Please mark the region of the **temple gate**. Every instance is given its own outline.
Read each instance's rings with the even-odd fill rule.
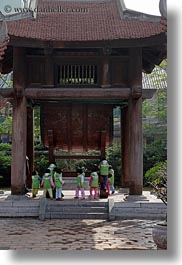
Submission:
[[[41,112],[41,134],[43,144],[49,148],[49,159],[51,163],[55,160],[54,152],[55,148],[73,153],[79,151],[99,150],[101,159],[105,154],[105,148],[111,144],[113,128],[113,109],[116,105],[121,107],[122,186],[129,188],[131,194],[142,194],[143,184],[143,158],[142,135],[142,100],[148,97],[148,89],[142,90],[142,71],[150,73],[156,64],[160,63],[166,56],[166,29],[162,17],[153,16],[126,9],[123,1],[115,0],[96,1],[92,2],[85,1],[42,1],[38,0],[38,8],[43,11],[37,14],[36,18],[25,18],[16,22],[7,21],[8,32],[10,39],[8,46],[1,64],[1,73],[7,73],[13,70],[13,89],[1,89],[1,95],[12,99],[13,109],[13,130],[11,180],[11,188],[12,194],[23,194],[26,168],[26,155],[30,161],[30,169],[32,173],[34,162],[34,118],[33,107],[39,104]],[[57,8],[60,4],[68,12],[58,13],[45,12],[51,8]],[[76,10],[81,7],[86,11],[82,13],[70,12]]]

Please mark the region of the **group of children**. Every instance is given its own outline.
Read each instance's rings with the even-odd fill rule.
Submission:
[[[50,164],[50,165],[46,170],[42,178],[39,176],[37,171],[34,171],[32,174],[32,196],[35,197],[36,197],[37,194],[40,187],[40,186],[43,187],[44,191],[43,192],[43,196],[46,197],[48,192],[50,199],[53,199],[53,190],[54,188],[56,192],[55,194],[56,200],[63,200],[62,185],[63,187],[64,182],[62,178],[62,172],[61,170],[57,168],[55,164]]]
[[[45,198],[48,192],[50,199],[53,199],[53,191],[55,188],[55,199],[61,201],[59,200],[63,200],[63,196],[62,189],[64,182],[62,176],[62,171],[57,168],[55,164],[51,164],[46,170],[42,178],[41,179],[37,171],[34,171],[32,175],[32,191],[33,197],[37,197],[36,196],[41,185],[44,190],[43,195]],[[99,189],[107,191],[107,195],[113,194],[115,192],[114,183],[114,171],[111,165],[108,164],[107,160],[104,159],[99,165],[98,168],[95,164],[90,174],[89,181],[90,192],[89,199],[99,199]],[[76,187],[75,192],[75,199],[78,199],[81,192],[81,199],[84,200],[85,198],[85,170],[83,167],[77,169]]]

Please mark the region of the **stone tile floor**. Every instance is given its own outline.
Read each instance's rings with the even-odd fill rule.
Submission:
[[[138,219],[110,221],[102,220],[71,220],[63,219],[61,220],[57,219],[41,221],[39,219],[27,218],[16,218],[12,219],[4,218],[0,218],[0,250],[4,249],[5,250],[60,250],[157,250],[156,246],[153,241],[152,236],[152,228],[156,221],[154,220],[142,220]]]

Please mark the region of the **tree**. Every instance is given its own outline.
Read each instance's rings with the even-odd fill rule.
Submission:
[[[143,125],[144,145],[144,173],[156,163],[161,161],[165,161],[167,158],[167,89],[157,89],[157,90],[154,96],[151,100],[145,100],[143,103]],[[162,65],[165,69],[166,62],[163,62]],[[163,73],[162,76],[159,76],[159,80],[164,78]]]

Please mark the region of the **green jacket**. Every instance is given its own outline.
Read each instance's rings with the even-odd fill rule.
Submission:
[[[56,188],[62,188],[62,181],[60,179],[61,177],[59,173],[54,173],[54,183]]]
[[[83,174],[79,174],[77,177],[77,187],[84,187],[84,175]]]
[[[112,176],[108,178],[109,183],[114,185],[114,171],[115,170],[111,169],[109,170],[109,174],[113,175]]]
[[[51,188],[51,184],[50,180],[51,176],[49,173],[45,173],[43,177],[43,188],[46,189],[50,189]]]
[[[100,164],[99,166],[100,170],[100,175],[103,176],[108,176],[109,170],[109,165],[107,161],[105,160],[103,160]]]
[[[90,176],[90,183],[89,183],[91,187],[98,187],[98,181],[99,177],[97,173],[98,172],[92,172]]]
[[[40,178],[38,174],[33,176],[32,177],[32,189],[39,189],[40,185]]]

